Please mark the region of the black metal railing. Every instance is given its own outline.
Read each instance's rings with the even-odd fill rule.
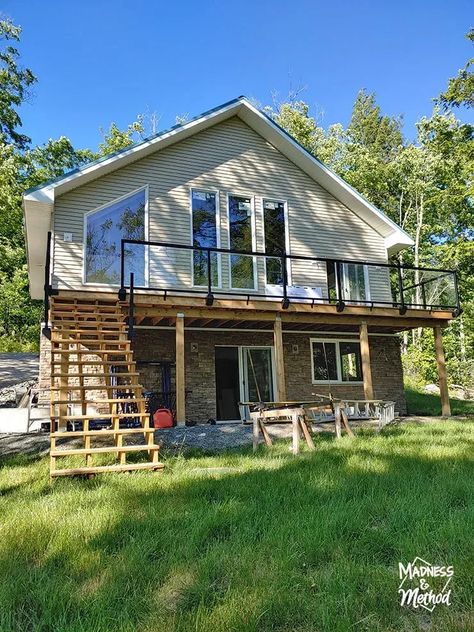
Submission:
[[[216,296],[230,296],[247,300],[262,297],[281,300],[282,308],[287,309],[291,302],[303,302],[312,304],[334,304],[339,312],[343,311],[346,304],[397,308],[402,315],[409,309],[446,310],[458,315],[461,311],[460,307],[456,271],[347,259],[324,258],[278,253],[274,254],[153,241],[122,239],[120,253],[120,285],[119,298],[125,301],[127,289],[160,292],[166,297],[171,293],[195,294],[204,296],[207,305],[212,305]]]
[[[46,337],[50,338],[51,334],[51,329],[49,320],[50,308],[50,297],[58,293],[58,291],[52,288],[51,269],[52,247],[52,234],[50,230],[47,235],[46,254],[44,274],[44,288],[43,311],[43,321],[44,323],[42,332]]]

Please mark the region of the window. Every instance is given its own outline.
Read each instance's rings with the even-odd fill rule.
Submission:
[[[198,190],[192,190],[192,240],[193,246],[203,248],[218,247],[217,202],[217,193]],[[208,282],[208,258],[207,251],[193,250],[193,285],[207,286]],[[211,273],[212,285],[219,286],[219,268],[218,253],[211,252]]]
[[[311,345],[312,367],[312,376],[313,382],[362,382],[362,368],[359,343],[348,340],[317,340],[311,339]]]
[[[231,250],[248,251],[252,251],[254,242],[253,224],[252,201],[250,197],[232,195],[228,195],[228,202],[229,226],[229,245]],[[230,268],[231,288],[255,289],[255,257],[248,255],[238,255],[230,254]]]
[[[339,298],[350,303],[365,303],[371,301],[370,294],[368,272],[367,266],[363,264],[342,263],[338,268],[333,260],[326,263],[327,272],[328,296],[333,301]],[[342,296],[338,297],[337,278],[339,270],[341,271],[341,290]]]
[[[275,255],[275,257],[265,257],[266,273],[266,284],[283,285],[283,271],[281,257],[286,251],[285,209],[285,203],[280,201],[263,200],[264,227],[265,245],[265,251],[267,255]]]
[[[142,189],[117,200],[106,206],[86,214],[85,219],[85,283],[120,284],[121,254],[121,239],[145,240],[146,189]],[[125,281],[128,281],[130,273],[134,272],[134,282],[136,286],[146,286],[146,247],[138,244],[125,244]]]
[[[358,342],[341,341],[338,343],[339,349],[341,375],[341,380],[345,382],[352,381],[362,381],[362,372],[360,350],[360,346]]]
[[[367,266],[360,264],[353,264],[345,263],[342,265],[343,273],[343,277],[342,281],[344,300],[351,302],[364,302],[370,300],[369,292],[368,275]]]

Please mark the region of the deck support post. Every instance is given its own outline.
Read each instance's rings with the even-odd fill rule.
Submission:
[[[277,314],[274,324],[274,348],[275,354],[276,376],[277,391],[276,400],[281,402],[286,401],[286,385],[285,378],[284,355],[282,332],[282,322],[280,314]]]
[[[368,329],[366,321],[362,321],[359,328],[361,357],[362,363],[362,368],[364,387],[364,395],[366,400],[373,400],[374,397],[371,368]]]
[[[185,425],[185,360],[184,337],[184,313],[177,313],[176,318],[176,417],[177,425]]]
[[[433,327],[435,347],[439,381],[440,394],[442,414],[443,417],[447,417],[451,416],[451,412],[447,379],[447,375],[445,361],[445,357],[442,336],[442,329],[439,327]]]

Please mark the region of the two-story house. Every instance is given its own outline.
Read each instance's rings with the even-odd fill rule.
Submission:
[[[115,431],[128,413],[120,407],[128,396],[141,399],[141,388],[154,393],[174,410],[176,421],[239,420],[248,414],[243,402],[307,400],[330,392],[336,397],[394,400],[398,413],[406,413],[398,332],[419,327],[434,327],[444,414],[449,412],[442,346],[441,330],[459,309],[455,274],[449,271],[403,267],[391,263],[390,257],[414,243],[409,235],[302,147],[243,96],[182,124],[25,193],[24,201],[31,297],[45,300],[45,327],[42,337],[41,372],[43,386],[51,386],[51,411],[54,431],[75,421],[88,425],[98,414],[98,401],[110,407],[101,416],[113,418]],[[89,371],[95,375],[104,391],[91,382]],[[92,454],[89,442],[85,447],[87,458]]]

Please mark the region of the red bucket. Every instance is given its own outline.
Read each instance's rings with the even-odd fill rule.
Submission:
[[[173,427],[173,415],[169,409],[162,408],[155,411],[153,415],[153,428],[166,428]]]

